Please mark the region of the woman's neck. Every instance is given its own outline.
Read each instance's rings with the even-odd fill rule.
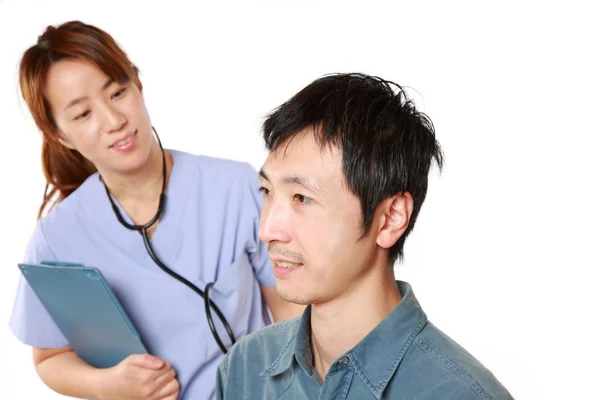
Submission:
[[[153,143],[149,156],[144,165],[137,170],[126,174],[121,174],[112,173],[102,174],[102,179],[110,192],[118,202],[122,205],[133,202],[141,204],[153,203],[157,201],[163,190],[163,156],[160,145]],[[173,164],[173,157],[168,151],[164,151],[166,167],[166,171],[165,184],[169,179]]]

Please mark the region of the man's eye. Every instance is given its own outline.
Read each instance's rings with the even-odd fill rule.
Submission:
[[[266,196],[268,196],[270,193],[269,189],[268,189],[264,187],[260,187],[259,190],[259,192],[263,193]]]
[[[307,204],[311,202],[312,200],[309,198],[301,194],[295,194],[294,196],[294,200],[299,202],[300,203]]]

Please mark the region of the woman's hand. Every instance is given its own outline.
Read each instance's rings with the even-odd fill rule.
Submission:
[[[166,361],[148,354],[138,354],[127,357],[116,366],[104,370],[98,398],[104,400],[177,400],[180,388],[177,380],[175,371]]]

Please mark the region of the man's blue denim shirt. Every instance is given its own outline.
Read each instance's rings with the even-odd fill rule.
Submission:
[[[454,399],[458,400],[513,399],[509,393],[487,369],[464,349],[430,323],[420,306],[409,284],[404,282],[397,282],[403,299],[381,323],[353,348],[348,351],[331,365],[322,384],[313,367],[310,342],[310,307],[299,317],[269,326],[246,337],[235,344],[219,366],[217,378],[217,399],[293,399],[361,400],[370,399]]]

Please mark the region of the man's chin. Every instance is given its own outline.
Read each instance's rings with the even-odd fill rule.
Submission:
[[[311,304],[312,297],[307,293],[301,293],[294,290],[290,290],[290,288],[283,288],[278,282],[277,286],[277,290],[281,298],[288,302],[300,305],[307,305]]]

